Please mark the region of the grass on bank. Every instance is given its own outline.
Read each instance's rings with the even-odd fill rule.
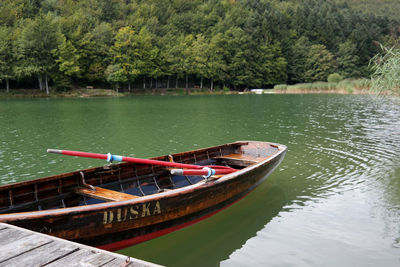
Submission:
[[[190,88],[187,90],[184,88],[156,88],[149,89],[135,88],[130,91],[124,90],[117,91],[113,89],[98,89],[76,88],[64,91],[50,90],[50,94],[48,96],[45,91],[37,89],[11,89],[8,93],[4,90],[0,89],[0,98],[74,98],[106,97],[136,96],[134,95],[168,95],[172,96],[183,95],[212,95],[233,94],[237,94],[237,91],[231,91],[226,87],[222,88],[216,87],[215,90],[211,91],[206,88],[201,89],[199,88]]]
[[[110,89],[74,89],[66,91],[50,91],[50,94],[48,96],[44,90],[34,89],[10,89],[10,92],[7,93],[6,91],[0,90],[0,98],[33,98],[64,97],[68,98],[91,97],[103,97],[118,96],[122,96],[122,94]]]
[[[356,92],[368,91],[371,86],[371,81],[368,79],[347,79],[337,82],[324,82],[302,83],[292,85],[280,84],[274,87],[275,91],[280,92],[305,92],[309,91],[316,92],[344,92],[350,94]]]

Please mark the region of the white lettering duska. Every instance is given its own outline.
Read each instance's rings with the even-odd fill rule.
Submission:
[[[161,206],[158,200],[157,202],[139,204],[139,205],[130,206],[113,210],[108,211],[104,211],[103,216],[103,224],[110,224],[116,222],[122,222],[126,221],[145,217],[155,215],[161,214]]]

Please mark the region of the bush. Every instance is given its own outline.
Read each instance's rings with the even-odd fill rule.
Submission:
[[[279,85],[275,85],[274,88],[276,90],[286,90],[287,89],[287,85],[285,84],[277,84]]]
[[[350,92],[350,90],[355,90],[353,89],[361,90],[370,88],[371,84],[371,80],[363,78],[361,79],[345,79],[338,83],[338,88],[342,88]]]
[[[330,74],[327,79],[328,82],[331,83],[337,83],[343,80],[342,76],[341,75],[337,73],[332,73],[334,74]]]
[[[288,86],[287,89],[290,90],[292,89],[297,90],[329,90],[336,89],[337,87],[337,83],[319,82],[314,82],[312,83],[301,83],[293,85]]]

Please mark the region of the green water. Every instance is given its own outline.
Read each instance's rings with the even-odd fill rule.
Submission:
[[[218,214],[193,226],[121,251],[121,253],[168,266],[389,266],[400,266],[400,107],[392,102],[374,99],[369,96],[325,95],[235,95],[225,96],[146,97],[94,99],[0,100],[0,183],[5,184],[104,164],[100,161],[46,154],[46,148],[55,148],[148,157],[183,151],[240,140],[270,141],[288,145],[287,157],[270,177],[253,192],[240,202]]]

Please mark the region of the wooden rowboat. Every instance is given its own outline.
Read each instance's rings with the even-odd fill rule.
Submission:
[[[116,250],[160,236],[192,224],[208,217],[227,207],[242,198],[264,180],[281,162],[286,152],[286,146],[266,142],[242,141],[203,149],[154,158],[154,160],[168,161],[205,166],[223,165],[238,169],[233,173],[213,176],[206,178],[202,176],[190,176],[171,174],[171,170],[167,167],[134,163],[111,164],[101,167],[93,168],[27,181],[0,186],[0,221],[66,239],[109,250]]]

